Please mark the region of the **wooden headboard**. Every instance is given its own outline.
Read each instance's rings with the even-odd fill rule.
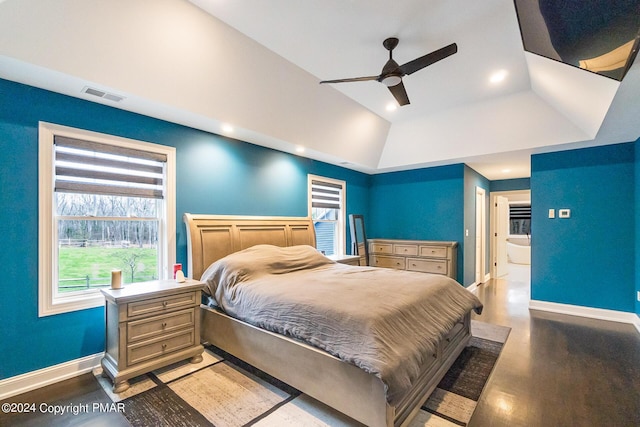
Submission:
[[[280,217],[197,215],[185,213],[183,218],[186,226],[187,234],[188,266],[188,277],[199,279],[210,264],[225,256],[258,244],[270,244],[278,246],[310,245],[315,247],[316,243],[313,221],[308,217]]]

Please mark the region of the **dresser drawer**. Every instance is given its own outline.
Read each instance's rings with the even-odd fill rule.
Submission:
[[[377,267],[390,268],[401,269],[405,269],[406,267],[405,259],[401,257],[379,256],[371,256],[371,266]]]
[[[371,253],[380,254],[393,254],[393,244],[389,243],[371,243],[370,246],[370,251]]]
[[[193,328],[158,337],[154,339],[133,344],[127,346],[127,364],[131,365],[149,360],[154,359],[168,353],[195,345],[195,336]]]
[[[127,306],[127,314],[128,318],[138,317],[150,314],[156,314],[177,309],[189,307],[197,305],[196,296],[196,292],[188,292],[186,293],[176,294],[163,297],[150,299],[129,303]]]
[[[188,327],[192,327],[195,323],[196,309],[193,308],[164,315],[151,317],[151,318],[133,321],[127,323],[127,342],[131,343],[142,340],[151,338],[160,334],[170,333]]]
[[[407,270],[414,271],[430,273],[441,274],[447,274],[447,260],[421,259],[416,259],[412,258],[407,260]]]
[[[431,246],[420,246],[419,252],[420,256],[428,257],[441,258],[447,258],[447,247]]]
[[[414,256],[418,254],[418,246],[416,245],[400,245],[396,244],[395,246],[394,244],[394,253],[399,255],[410,256]]]

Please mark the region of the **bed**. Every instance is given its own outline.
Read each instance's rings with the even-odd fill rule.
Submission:
[[[394,381],[369,368],[366,360],[358,365],[331,346],[311,345],[305,340],[274,328],[269,330],[256,326],[261,323],[233,317],[219,307],[201,306],[201,339],[231,354],[316,399],[366,425],[373,427],[406,426],[466,345],[470,337],[470,313],[472,309],[481,310],[481,304],[477,301],[447,325],[446,330],[440,331],[437,340],[428,347],[429,351],[416,358],[418,365],[413,369],[409,386],[392,387]],[[188,276],[195,279],[211,279],[211,268],[226,271],[228,260],[255,255],[251,251],[281,248],[288,253],[301,251],[317,262],[309,272],[294,268],[297,274],[304,274],[303,283],[309,283],[309,273],[320,282],[323,275],[335,276],[343,273],[358,276],[371,269],[373,275],[400,274],[403,280],[421,277],[427,279],[432,275],[343,265],[323,261],[324,257],[311,254],[309,247],[315,247],[315,236],[312,219],[293,217],[245,217],[184,214],[187,231],[188,261]],[[278,288],[281,276],[270,275],[272,288]],[[217,292],[216,288],[207,290],[212,294]],[[357,336],[357,330],[348,332]],[[323,309],[333,309],[327,304]],[[258,262],[255,269],[262,268]]]

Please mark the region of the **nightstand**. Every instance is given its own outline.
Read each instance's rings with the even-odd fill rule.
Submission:
[[[328,255],[327,258],[328,258],[339,263],[344,264],[356,266],[360,266],[360,257],[357,255],[347,255],[343,254],[341,255]]]
[[[190,357],[192,363],[199,363],[202,359],[203,347],[200,343],[200,306],[203,283],[191,279],[179,284],[173,280],[160,280],[127,285],[119,290],[107,289],[100,289],[105,297],[106,337],[106,351],[101,363],[104,376],[110,378],[114,383],[113,391],[117,393],[124,391],[129,387],[128,379]]]

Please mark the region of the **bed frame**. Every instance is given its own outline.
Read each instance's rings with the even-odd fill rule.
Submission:
[[[214,345],[310,396],[370,427],[393,427],[406,426],[417,413],[420,407],[435,388],[470,339],[470,313],[466,314],[443,339],[439,344],[436,352],[424,365],[415,386],[394,406],[389,405],[385,396],[384,385],[380,379],[321,350],[287,337],[261,329],[230,317],[202,304],[201,309],[201,340]],[[187,231],[188,261],[188,274],[190,278],[199,279],[210,264],[229,254],[257,244],[272,244],[280,246],[305,245],[315,246],[315,236],[312,219],[308,218],[292,217],[265,217],[194,215],[186,213],[184,219]]]

